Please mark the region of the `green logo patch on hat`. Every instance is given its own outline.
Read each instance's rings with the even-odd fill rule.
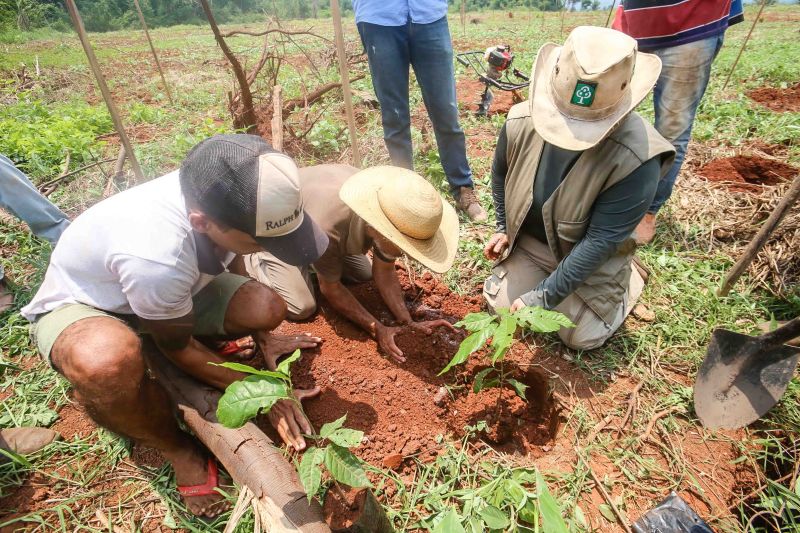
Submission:
[[[572,104],[584,107],[590,107],[594,101],[597,83],[578,80],[575,87],[571,100]]]

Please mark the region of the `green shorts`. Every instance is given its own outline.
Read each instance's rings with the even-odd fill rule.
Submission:
[[[240,287],[252,279],[247,277],[225,272],[216,277],[193,297],[194,327],[194,336],[214,336],[225,337],[224,322],[226,312],[231,299]],[[74,323],[86,318],[95,317],[107,317],[116,319],[136,329],[135,317],[114,314],[82,304],[66,304],[40,317],[31,327],[31,336],[41,355],[49,362],[52,348],[60,334]]]

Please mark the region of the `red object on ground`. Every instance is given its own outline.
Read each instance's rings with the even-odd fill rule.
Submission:
[[[775,87],[763,87],[751,90],[745,94],[754,101],[775,112],[800,112],[800,81],[794,85],[783,89]]]
[[[237,354],[241,349],[237,341],[233,340],[225,343],[216,351],[221,356],[231,356]]]
[[[190,497],[207,496],[217,494],[218,480],[219,480],[218,469],[215,459],[211,457],[208,458],[207,475],[206,483],[200,485],[188,486],[182,486],[178,485],[177,488],[180,494],[185,497]]]

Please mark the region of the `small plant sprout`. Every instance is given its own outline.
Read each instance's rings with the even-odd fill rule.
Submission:
[[[361,444],[364,432],[343,427],[346,419],[345,415],[335,421],[322,426],[319,435],[308,436],[317,442],[317,446],[310,447],[304,454],[299,464],[298,471],[300,478],[309,500],[318,493],[322,480],[322,469],[323,465],[335,483],[340,483],[355,488],[368,487],[372,486],[366,475],[360,460],[349,450]]]
[[[299,403],[292,393],[290,365],[301,357],[299,348],[290,356],[286,358],[280,363],[275,371],[259,370],[241,363],[231,362],[220,363],[216,365],[236,371],[249,374],[246,378],[232,383],[228,386],[218,402],[217,411],[217,417],[220,423],[229,428],[238,428],[259,414],[268,412],[279,400],[287,400]]]
[[[468,314],[454,326],[462,327],[471,333],[460,344],[459,349],[439,375],[444,374],[455,366],[464,363],[470,355],[485,347],[490,340],[492,366],[479,372],[475,377],[473,384],[474,393],[486,388],[509,386],[524,400],[526,385],[513,378],[508,378],[505,374],[502,363],[513,341],[514,336],[518,329],[539,333],[548,333],[557,331],[562,327],[574,327],[573,323],[564,315],[558,312],[546,310],[540,307],[525,307],[513,313],[506,308],[498,308],[496,316],[485,312]]]

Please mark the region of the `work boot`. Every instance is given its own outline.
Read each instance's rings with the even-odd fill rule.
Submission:
[[[473,188],[467,187],[460,187],[458,195],[456,198],[456,207],[467,214],[471,221],[476,222],[484,222],[488,220],[488,216],[486,212],[480,204]]]
[[[763,334],[771,332],[773,330],[771,321],[767,321],[758,325],[759,329]],[[788,345],[796,347],[800,347],[800,337],[797,337],[785,343]],[[784,326],[788,321],[777,321],[774,329]]]
[[[12,307],[14,299],[13,295],[6,284],[5,279],[0,279],[0,314],[1,314],[7,311]]]
[[[653,241],[656,229],[656,213],[646,213],[644,217],[637,226],[634,232],[634,238],[638,246],[648,244]]]
[[[25,455],[37,452],[49,444],[61,438],[60,434],[56,431],[40,427],[19,427],[17,428],[10,428],[0,429],[0,448],[13,452],[19,455]],[[6,456],[0,454],[0,461],[6,460]]]

